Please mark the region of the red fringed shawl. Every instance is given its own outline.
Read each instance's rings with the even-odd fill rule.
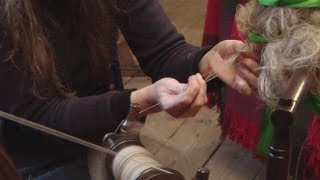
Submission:
[[[260,128],[262,123],[265,107],[264,103],[258,100],[257,95],[247,96],[243,96],[230,88],[226,87],[226,96],[224,99],[224,105],[221,120],[221,126],[223,131],[223,135],[227,135],[232,140],[255,154],[259,137]],[[247,0],[208,0],[207,12],[203,40],[203,46],[210,45],[214,45],[223,40],[228,39],[243,39],[237,31],[234,22],[234,15],[237,4],[244,4]],[[320,179],[320,117],[315,117],[309,128],[309,129],[303,152],[303,156],[305,168],[304,172],[307,179]],[[303,120],[304,119],[300,119],[296,121]]]

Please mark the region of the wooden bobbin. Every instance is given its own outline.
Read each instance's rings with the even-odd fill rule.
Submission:
[[[129,136],[125,134],[119,134],[109,133],[111,134],[107,134],[104,138],[104,146],[109,149],[113,151],[118,152],[124,148],[131,146],[137,145],[143,147],[143,146],[139,140],[138,137],[133,136]],[[136,176],[136,180],[184,180],[184,178],[178,171],[168,168],[160,168],[171,173],[166,173],[159,170],[153,168],[149,168],[143,172],[137,177]],[[114,157],[109,155],[106,158],[106,162],[108,169],[109,174],[113,174],[112,170],[111,168],[113,163]]]

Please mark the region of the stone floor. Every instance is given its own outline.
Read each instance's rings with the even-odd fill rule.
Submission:
[[[265,165],[261,162],[252,159],[251,155],[230,141],[220,142],[220,137],[221,131],[217,121],[218,115],[214,109],[203,108],[196,117],[185,119],[174,119],[165,113],[161,113],[150,115],[147,120],[142,132],[142,140],[147,149],[164,165],[175,169],[182,173],[187,180],[191,180],[198,168],[205,165],[211,171],[210,176],[210,180],[232,180],[265,179]],[[185,35],[187,41],[192,44],[201,45],[204,20],[207,0],[160,0],[160,1],[168,15],[176,26],[179,32]],[[130,88],[141,88],[151,83],[149,78],[143,75],[130,51],[127,48],[125,41],[123,39],[119,41],[120,51],[120,59],[123,70],[125,87]]]

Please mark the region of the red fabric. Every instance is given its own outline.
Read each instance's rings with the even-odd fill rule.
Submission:
[[[320,179],[320,117],[315,117],[311,126],[309,129],[305,147],[304,148],[305,171],[305,175],[306,179],[310,180],[311,179]]]
[[[230,36],[234,39],[239,39],[240,37],[236,30],[236,27],[234,23],[234,14],[236,7],[237,4],[244,4],[248,1],[246,0],[230,0],[226,1],[216,0],[208,0],[207,11],[204,30],[203,39],[203,46],[210,45],[214,45],[223,40],[231,38],[230,37]]]
[[[218,29],[217,28],[219,24],[218,17],[219,17],[218,15],[220,11],[220,1],[209,0],[208,2],[207,9],[207,13],[205,23],[204,34],[215,35],[219,34],[218,33]]]
[[[203,46],[210,45],[214,45],[221,41],[221,40],[228,39],[231,33],[232,28],[234,20],[234,15],[233,13],[235,9],[234,5],[238,1],[231,1],[233,0],[228,1],[212,0],[208,0],[208,2],[206,18],[203,37]]]
[[[262,119],[264,111],[264,107],[261,102],[256,99],[256,95],[248,96],[244,96],[235,91],[230,88],[227,88],[226,93],[227,94],[225,102],[224,113],[222,117],[221,124],[223,132],[223,135],[229,136],[230,139],[236,142],[241,145],[248,150],[255,152],[258,141],[260,125],[260,119]]]
[[[225,115],[228,119],[232,119],[232,121],[229,121],[229,124],[225,123],[222,124],[222,128],[224,133],[228,135],[231,140],[239,144],[240,144],[246,149],[254,150],[256,147],[258,140],[259,128],[256,123],[253,122],[245,119],[246,118],[241,117],[241,114],[232,113],[232,108],[226,106],[225,109]]]
[[[232,89],[227,87],[226,90],[226,97],[224,111],[221,117],[221,123],[223,134],[229,136],[234,141],[240,144],[248,150],[255,152],[258,141],[260,123],[263,113],[263,104],[259,102],[254,94],[248,101],[247,97],[242,96]],[[236,9],[235,4],[240,3],[244,4],[246,1],[236,1],[233,3],[226,3],[225,1],[215,0],[209,0],[207,10],[206,20],[203,38],[203,45],[213,45],[225,39],[243,39],[237,30],[234,20],[234,11],[229,9]],[[251,108],[252,107],[259,107],[259,109]]]

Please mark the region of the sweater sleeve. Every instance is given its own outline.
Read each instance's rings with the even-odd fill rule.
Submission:
[[[131,49],[137,58],[143,71],[155,81],[163,77],[171,77],[175,78],[181,82],[186,82],[189,76],[198,72],[198,64],[203,55],[210,50],[210,47],[201,48],[187,44],[182,34],[179,34],[174,26],[170,21],[160,5],[158,0],[132,0],[124,6],[122,6],[123,12],[119,13],[118,24]]]
[[[22,74],[18,69],[14,67],[11,61],[7,61],[5,62],[0,62],[0,83],[2,87],[0,89],[0,110],[14,114],[41,124],[82,138],[92,139],[97,137],[101,138],[106,133],[114,129],[127,114],[129,109],[131,91],[112,91],[99,95],[84,97],[74,97],[68,98],[59,96],[55,96],[48,98],[40,98],[32,95],[30,86],[26,85]]]

